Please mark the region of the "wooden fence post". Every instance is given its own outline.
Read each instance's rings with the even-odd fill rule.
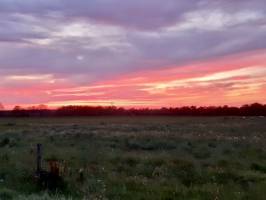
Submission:
[[[37,171],[36,171],[39,176],[42,169],[42,144],[37,144],[37,161],[36,159],[37,163],[36,162],[37,166]]]

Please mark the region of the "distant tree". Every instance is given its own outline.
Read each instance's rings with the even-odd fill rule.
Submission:
[[[0,111],[5,109],[3,104],[1,102],[0,105]]]
[[[39,104],[41,105],[34,106],[30,106],[25,109],[31,111],[35,111],[40,110],[38,111],[43,110],[48,110],[48,106],[43,104]]]
[[[41,104],[36,107],[38,111],[39,110],[48,110],[48,106],[44,104]]]
[[[31,111],[32,110],[36,110],[36,106],[30,106],[25,109]]]
[[[19,111],[24,109],[20,106],[16,105],[17,106],[14,106],[13,110],[15,111]]]
[[[266,104],[254,103],[253,104],[249,104],[238,107],[233,107],[225,105],[223,106],[204,106],[198,107],[194,106],[172,107],[164,107],[156,109],[146,108],[130,108],[128,109],[111,106],[106,107],[98,106],[94,107],[90,106],[64,106],[59,108],[55,110],[49,110],[47,106],[43,104],[26,108],[26,109],[20,106],[15,106],[12,112],[1,112],[0,114],[4,115],[13,116],[87,116],[120,115],[138,116],[143,115],[159,115],[182,116],[266,116]]]

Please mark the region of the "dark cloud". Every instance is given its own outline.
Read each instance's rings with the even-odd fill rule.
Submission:
[[[158,28],[171,25],[181,19],[184,13],[194,10],[207,9],[223,9],[227,11],[234,12],[241,10],[258,10],[265,13],[265,0],[260,0],[251,1],[249,0],[234,0],[236,1],[219,0],[215,1],[211,0],[178,0],[180,1],[172,0],[163,1],[159,0],[144,0],[146,1],[138,0],[133,1],[115,0],[92,0],[88,1],[80,0],[41,0],[37,1],[33,0],[27,0],[23,1],[17,0],[2,0],[0,4],[0,11],[7,13],[17,13],[39,15],[49,17],[59,14],[67,19],[77,18],[93,20],[99,22],[143,29],[149,29]]]
[[[117,0],[92,0],[88,1],[80,0],[24,0],[1,0],[0,5],[0,74],[29,73],[50,73],[65,77],[79,75],[87,75],[84,81],[93,81],[101,79],[107,76],[114,76],[121,73],[127,73],[138,70],[157,68],[169,65],[180,65],[194,61],[266,48],[265,35],[266,35],[265,8],[263,0],[237,0],[233,1],[221,0],[214,1],[210,0],[183,0],[179,1],[173,0],[137,0],[133,1]],[[83,31],[83,26],[87,26]],[[65,30],[66,26],[69,30]]]
[[[181,18],[183,13],[196,8],[199,2],[198,0],[183,1],[169,0],[163,2],[160,0],[131,1],[117,0],[92,0],[88,1],[80,0],[72,1],[74,0],[43,0],[39,1],[29,0],[24,1],[14,0],[13,1],[7,0],[1,1],[0,11],[7,13],[16,13],[38,15],[49,17],[56,15],[63,16],[65,20],[80,19],[87,19],[102,23],[125,26],[140,29],[151,29],[169,25],[175,22]]]

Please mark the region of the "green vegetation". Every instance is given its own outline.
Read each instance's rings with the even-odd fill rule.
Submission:
[[[78,199],[165,200],[177,199],[209,200],[252,199],[257,200],[265,198],[266,180],[266,118],[258,117],[241,118],[237,117],[202,118],[198,117],[187,118],[175,117],[86,117],[82,118],[0,118],[0,200],[25,199],[43,200],[56,199],[60,200],[69,199]],[[43,191],[38,187],[34,178],[35,164],[35,147],[36,143],[43,143],[44,159],[56,159],[64,164],[64,171],[62,175],[65,183],[63,188],[55,192]],[[43,163],[46,168],[47,163]]]

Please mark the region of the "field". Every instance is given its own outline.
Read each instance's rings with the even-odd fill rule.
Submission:
[[[0,118],[0,199],[30,199],[35,200],[62,199],[73,199],[160,200],[182,199],[187,200],[212,200],[265,199],[266,189],[266,118],[259,117],[133,117],[85,117],[81,118]],[[35,145],[40,142],[43,146],[44,168],[47,164],[44,160],[55,159],[64,164],[63,183],[62,187],[55,191],[42,190],[36,183],[34,176],[36,165]]]

